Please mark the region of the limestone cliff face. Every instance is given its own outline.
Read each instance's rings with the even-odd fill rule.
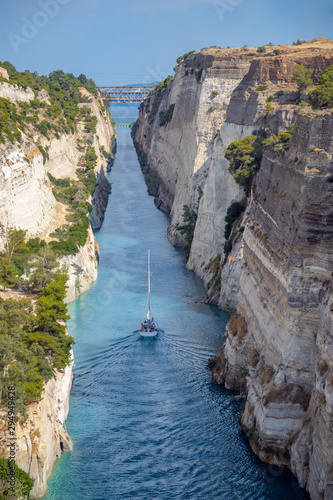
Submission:
[[[332,317],[332,242],[333,116],[331,112],[314,112],[297,105],[297,89],[291,75],[299,63],[312,68],[314,84],[326,68],[333,64],[332,44],[321,49],[319,40],[316,47],[284,48],[285,54],[250,58],[213,49],[193,55],[182,64],[174,80],[163,94],[159,109],[163,111],[175,103],[171,122],[160,127],[158,115],[152,120],[154,96],[144,102],[140,110],[138,125],[134,138],[141,161],[149,173],[157,205],[170,213],[169,239],[176,245],[184,242],[175,229],[182,220],[182,206],[186,204],[198,212],[187,266],[209,284],[210,300],[235,312],[226,330],[225,341],[216,363],[214,378],[228,388],[241,390],[247,399],[242,421],[252,447],[262,460],[289,467],[313,499],[332,499],[333,492],[332,414],[333,410]],[[262,129],[276,135],[291,128],[297,118],[290,149],[279,153],[272,145],[266,148],[255,182],[256,186],[247,199],[228,171],[229,163],[223,156],[229,144]],[[231,253],[224,259],[224,232],[226,211],[233,201],[241,201],[246,207],[240,220],[242,228],[234,239]],[[212,76],[215,56],[221,69],[218,75]],[[230,78],[230,60],[239,71]],[[212,97],[212,89],[219,91],[219,102]],[[217,120],[211,107],[218,103]],[[198,185],[203,190],[198,208]],[[201,70],[200,79],[192,78]],[[224,92],[226,79],[230,85]],[[218,285],[212,287],[212,278]]]
[[[47,480],[51,473],[55,460],[61,456],[61,451],[72,451],[72,443],[63,426],[67,418],[69,407],[69,395],[72,382],[72,366],[67,366],[63,373],[55,372],[54,377],[46,384],[42,400],[37,404],[31,404],[27,409],[27,419],[16,423],[16,441],[15,460],[18,466],[28,473],[35,481],[34,486],[30,493],[31,498],[40,497],[45,494],[47,487]],[[6,418],[0,424],[0,450],[1,456],[7,456],[7,447],[9,435],[6,425]]]
[[[217,376],[232,388],[239,386],[240,366],[247,367],[246,385],[248,396],[241,423],[257,437],[251,444],[262,459],[288,465],[298,478],[301,485],[307,488],[312,498],[332,498],[333,457],[331,428],[333,395],[331,350],[333,310],[332,281],[333,261],[331,249],[333,238],[332,181],[333,163],[332,113],[308,113],[298,117],[289,151],[282,155],[276,153],[273,148],[267,149],[257,178],[258,182],[244,235],[244,263],[240,276],[239,313],[248,328],[240,335],[229,328],[225,339],[223,367]]]
[[[139,125],[135,140],[147,155],[147,163],[158,180],[158,189],[156,195],[157,206],[170,213],[169,239],[174,244],[179,244],[184,241],[175,228],[182,220],[184,204],[195,205],[198,198],[197,186],[203,186],[208,173],[214,152],[214,139],[223,124],[232,92],[249,69],[250,63],[249,58],[233,57],[226,59],[218,55],[214,56],[207,52],[193,54],[181,65],[172,83],[163,96],[159,111],[166,111],[171,105],[175,105],[171,122],[162,128],[159,124],[159,112],[151,121],[151,111],[154,100],[153,96],[140,107]],[[230,197],[239,192],[236,186],[232,185],[234,192]]]
[[[184,239],[176,228],[183,223],[183,205],[188,205],[198,211],[194,235],[187,267],[197,273],[207,285],[212,277],[210,262],[221,255],[220,275],[222,286],[212,294],[211,300],[227,310],[237,308],[240,269],[242,262],[242,237],[235,246],[223,265],[225,216],[230,203],[243,199],[245,194],[228,171],[229,163],[224,157],[227,148],[231,142],[240,140],[260,128],[264,128],[275,134],[290,128],[296,117],[299,109],[295,105],[295,87],[290,91],[291,76],[297,64],[292,59],[286,70],[284,58],[257,59],[240,52],[230,54],[218,49],[208,49],[192,55],[180,67],[173,81],[164,93],[158,111],[165,111],[174,103],[174,109],[171,122],[165,126],[160,126],[158,113],[153,116],[155,96],[148,98],[140,107],[138,125],[134,138],[140,156],[144,158],[145,166],[151,181],[151,193],[155,195],[157,206],[170,213],[169,239],[173,244],[184,245]],[[266,100],[272,94],[277,105],[273,113],[266,110]],[[198,209],[198,187],[202,188],[202,195]],[[266,91],[256,91],[257,87],[266,84]]]
[[[19,146],[8,141],[0,146],[0,221],[10,227],[15,227],[27,230],[29,236],[38,236],[49,240],[49,234],[66,222],[66,207],[55,200],[52,191],[52,186],[47,176],[48,172],[57,178],[70,178],[77,179],[76,171],[83,159],[80,145],[87,139],[83,124],[79,123],[75,134],[63,134],[58,137],[52,136],[49,140],[35,132],[31,139],[22,133],[23,140]],[[105,176],[110,164],[103,154],[103,150],[107,153],[111,153],[111,143],[115,135],[109,114],[102,112],[100,96],[94,97],[89,94],[92,102],[85,103],[97,120],[96,131],[92,144],[98,157],[96,169],[97,183],[92,199],[93,211],[91,215],[91,224],[94,230],[102,225],[111,187]],[[97,269],[98,249],[90,229],[88,240],[77,255],[61,259],[68,266],[70,278],[68,292],[68,300],[72,301],[81,293],[85,292],[97,277]],[[25,90],[3,82],[0,86],[0,96],[16,101],[29,101],[35,97],[30,89]],[[44,163],[42,154],[36,143],[40,143],[49,156]],[[8,96],[7,86],[11,90]],[[81,92],[88,92],[84,88]]]
[[[82,94],[87,96],[92,101],[81,104],[91,109],[91,114],[97,118],[96,131],[94,135],[92,144],[97,155],[97,164],[95,171],[97,178],[96,187],[92,197],[93,212],[89,217],[93,229],[97,229],[101,227],[104,217],[109,195],[111,191],[110,185],[106,178],[106,174],[110,169],[112,161],[106,159],[103,152],[110,154],[113,141],[115,137],[115,131],[111,122],[109,113],[102,111],[102,102],[100,94],[96,97],[91,95],[84,88],[80,88]],[[48,159],[45,165],[45,170],[57,178],[63,178],[67,177],[77,179],[76,170],[84,160],[81,146],[85,144],[86,140],[86,134],[83,123],[78,123],[76,134],[62,135],[58,138],[54,136],[49,142],[45,137],[40,138],[41,145],[47,149]],[[37,134],[35,139],[38,139]]]
[[[76,170],[82,162],[82,147],[87,137],[83,124],[78,124],[75,134],[63,134],[58,137],[52,136],[49,140],[35,132],[29,137],[22,133],[22,144],[6,142],[0,145],[0,222],[7,226],[26,230],[29,237],[38,236],[49,241],[51,232],[66,223],[66,206],[56,201],[47,173],[51,173],[54,177],[77,179]],[[72,378],[72,369],[70,365],[63,373],[55,372],[54,377],[47,383],[40,403],[28,406],[28,419],[24,425],[17,424],[17,464],[35,479],[35,484],[30,496],[39,497],[45,494],[47,486],[46,482],[51,472],[55,459],[60,457],[62,451],[69,451],[72,447],[70,439],[63,427],[68,413],[68,404]],[[100,96],[94,97],[89,95],[93,102],[84,103],[91,108],[91,112],[97,119],[96,132],[92,142],[98,158],[96,168],[97,184],[92,197],[93,211],[91,215],[91,225],[96,228],[101,226],[110,190],[110,185],[105,177],[110,164],[103,153],[111,153],[111,144],[115,136],[109,115],[103,109]],[[90,226],[87,240],[76,255],[63,257],[60,262],[67,267],[69,275],[67,301],[74,301],[77,296],[85,292],[97,278],[98,248]],[[14,102],[34,100],[34,94],[30,89],[24,90],[5,82],[0,82],[0,96],[7,98]],[[0,443],[1,456],[6,456],[6,443]],[[40,93],[39,100],[48,100],[47,94]],[[46,151],[48,156],[43,158],[41,147]]]
[[[47,480],[51,473],[55,460],[61,456],[62,451],[72,451],[72,444],[70,438],[65,430],[63,426],[67,418],[69,407],[69,397],[72,381],[72,366],[68,366],[63,373],[56,372],[53,378],[47,383],[43,394],[43,398],[40,403],[32,405],[28,408],[28,418],[26,423],[18,425],[16,434],[17,442],[16,462],[18,466],[29,473],[29,475],[35,479],[34,487],[30,493],[30,497],[39,497],[45,494],[47,487]]]

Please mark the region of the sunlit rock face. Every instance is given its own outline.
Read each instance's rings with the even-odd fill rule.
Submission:
[[[298,117],[289,151],[278,155],[272,147],[266,150],[257,180],[257,186],[249,213],[243,241],[243,264],[240,275],[240,289],[238,299],[238,311],[248,327],[241,339],[228,329],[224,346],[221,369],[214,375],[232,389],[239,386],[240,366],[246,367],[247,402],[242,419],[243,426],[254,431],[257,438],[251,444],[262,459],[288,465],[298,478],[301,485],[307,488],[312,498],[331,498],[333,461],[331,424],[332,414],[332,323],[333,298],[332,293],[333,258],[331,249],[333,240],[332,180],[333,168],[332,113],[324,112],[315,115],[310,111]]]
[[[158,110],[154,115],[155,96],[148,98],[141,106],[134,140],[149,177],[148,185],[158,207],[170,214],[169,240],[182,246],[186,241],[176,227],[183,224],[183,205],[198,212],[187,267],[200,276],[208,287],[211,301],[223,308],[236,312],[226,330],[225,341],[213,371],[215,379],[229,388],[242,390],[247,398],[241,423],[250,437],[250,444],[263,460],[288,466],[314,499],[332,499],[333,444],[332,440],[333,374],[332,351],[332,256],[333,116],[330,111],[315,112],[297,105],[298,95],[293,73],[298,64],[313,68],[313,80],[316,85],[324,70],[333,64],[332,52],[323,53],[325,43],[320,51],[289,51],[287,55],[256,57],[247,57],[239,51],[228,52],[217,49],[208,49],[192,55],[181,65],[173,81],[164,92]],[[244,191],[233,179],[225,155],[228,145],[262,129],[276,135],[290,129],[295,123],[290,150],[277,152],[273,146],[267,147],[252,192],[246,199]],[[241,227],[228,256],[224,258],[225,213],[232,202],[242,202],[245,209],[239,223]],[[168,110],[174,104],[172,120],[163,127],[159,122],[159,112]],[[212,287],[212,278],[220,283],[216,288]]]
[[[49,241],[54,230],[66,223],[67,207],[55,199],[48,173],[57,178],[77,179],[76,170],[82,162],[82,151],[79,144],[87,139],[83,124],[78,124],[75,134],[62,134],[57,137],[51,136],[49,140],[35,131],[28,136],[23,133],[20,145],[16,140],[13,144],[6,139],[0,146],[0,223],[6,227],[26,230],[28,238],[38,236]],[[31,475],[35,482],[29,497],[40,497],[45,494],[47,487],[47,480],[51,473],[55,460],[60,457],[62,451],[70,451],[72,447],[71,441],[63,426],[68,414],[68,405],[72,379],[72,367],[68,366],[63,373],[55,372],[53,378],[46,384],[41,402],[28,406],[28,418],[24,424],[18,423],[16,430],[17,445],[16,454],[16,464]],[[102,152],[111,153],[112,138],[115,133],[108,115],[102,112],[100,96],[90,96],[91,102],[86,104],[97,119],[96,132],[92,143],[98,156],[96,168],[97,184],[91,200],[93,207],[88,235],[85,245],[80,247],[76,255],[64,256],[59,263],[67,268],[69,276],[67,294],[67,302],[74,301],[77,296],[85,292],[97,278],[98,256],[98,247],[91,228],[101,227],[111,187],[106,177],[109,164]],[[19,101],[28,102],[36,97],[30,89],[25,90],[4,82],[0,82],[0,97],[8,99],[15,103]],[[1,426],[0,454],[7,457],[6,428]],[[40,91],[38,99],[47,102],[48,97],[45,91]],[[40,146],[48,151],[48,158],[43,158]],[[6,77],[3,71],[0,76]]]

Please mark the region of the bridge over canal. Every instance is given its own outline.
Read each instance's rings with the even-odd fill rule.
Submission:
[[[108,100],[112,103],[140,103],[146,98],[148,94],[152,89],[154,85],[144,85],[140,86],[110,86],[108,87],[104,86],[96,87],[104,94],[104,98]]]

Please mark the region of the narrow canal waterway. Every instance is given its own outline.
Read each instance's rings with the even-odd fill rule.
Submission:
[[[252,499],[257,500],[308,499],[290,473],[261,463],[249,449],[238,424],[240,405],[234,401],[234,395],[213,383],[206,367],[207,359],[216,353],[222,342],[227,315],[215,307],[200,303],[206,292],[198,279],[184,268],[185,260],[183,254],[168,243],[166,236],[168,218],[155,208],[152,197],[147,196],[143,175],[140,170],[128,128],[118,128],[118,150],[115,164],[110,175],[112,191],[103,226],[96,236],[100,249],[99,278],[89,291],[70,306],[69,333],[75,337],[75,355],[74,380],[70,403],[70,411],[66,426],[74,444],[74,452],[65,454],[55,465],[44,500],[168,500]],[[137,332],[146,302],[147,266],[147,248],[151,248],[152,294],[152,312],[163,331],[156,339],[142,339]],[[118,123],[128,123],[137,117],[137,106],[114,106],[111,113]]]

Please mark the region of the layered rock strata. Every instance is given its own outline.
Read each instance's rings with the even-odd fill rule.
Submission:
[[[47,175],[48,172],[55,177],[77,179],[76,170],[82,162],[82,146],[87,141],[83,123],[77,123],[77,131],[73,134],[51,136],[49,140],[35,132],[29,137],[23,133],[21,143],[10,143],[7,139],[4,144],[0,144],[0,222],[6,226],[27,230],[28,237],[39,237],[49,240],[52,232],[66,222],[66,206],[56,201],[52,191],[52,185]],[[36,480],[29,497],[39,497],[45,494],[47,487],[47,480],[51,473],[55,460],[60,457],[62,451],[70,451],[72,447],[71,441],[63,426],[68,414],[68,403],[72,380],[72,367],[68,366],[63,373],[55,372],[53,378],[46,384],[41,402],[28,406],[28,418],[24,424],[18,423],[16,430],[17,445],[16,452],[16,464]],[[97,183],[92,198],[93,211],[91,215],[91,225],[85,245],[79,248],[77,255],[62,257],[61,262],[68,270],[69,275],[67,301],[74,301],[77,296],[85,292],[97,278],[98,247],[91,229],[101,227],[110,191],[110,185],[105,175],[110,166],[110,161],[106,158],[111,152],[111,145],[114,141],[115,133],[108,113],[102,112],[102,102],[100,96],[95,97],[89,94],[89,102],[85,103],[91,110],[91,114],[97,118],[96,131],[92,143],[97,155],[96,175]],[[5,82],[0,82],[0,96],[15,102],[28,102],[36,97],[30,89],[25,90]],[[4,439],[0,444],[1,456],[7,456],[6,430],[3,426],[1,435]],[[46,151],[48,156],[44,159],[39,145]],[[47,100],[47,95],[39,94],[39,100]]]
[[[187,204],[196,209],[198,184],[202,191],[188,265],[206,282],[214,275],[222,285],[213,291],[212,299],[222,307],[236,310],[225,332],[225,342],[215,363],[214,378],[228,388],[241,390],[247,397],[242,422],[252,447],[262,460],[289,467],[313,499],[329,499],[333,497],[332,409],[333,405],[332,322],[333,301],[332,290],[332,199],[333,157],[332,112],[317,112],[298,106],[299,96],[292,75],[298,63],[313,69],[313,80],[316,85],[324,70],[333,64],[332,42],[319,40],[296,51],[292,48],[279,56],[254,57],[244,65],[244,57],[239,58],[239,69],[243,72],[230,94],[219,123],[198,110],[207,108],[201,93],[209,77],[209,70],[202,61],[211,51],[202,51],[199,57],[202,68],[196,95],[187,70],[198,58],[194,53],[180,68],[173,82],[163,94],[159,110],[165,111],[170,104],[175,104],[172,120],[164,127],[159,127],[158,118],[150,119],[154,103],[152,97],[141,106],[138,126],[134,139],[146,169],[154,173],[156,204],[171,214],[169,236],[172,243],[184,243],[176,234],[176,225],[182,223],[182,205]],[[244,201],[244,193],[228,172],[229,164],[223,156],[229,144],[262,129],[276,135],[291,128],[297,118],[289,150],[267,146],[242,219],[238,221],[243,231],[234,238],[232,250],[224,263],[224,232],[226,211],[232,201]],[[192,101],[186,101],[188,86],[196,96]],[[223,69],[219,75],[221,92],[224,77]],[[186,111],[178,114],[184,100],[187,104]],[[229,52],[227,59],[237,58]],[[196,132],[194,124],[204,131]],[[306,93],[300,99],[307,101]]]
[[[228,328],[220,368],[214,376],[230,388],[239,388],[242,366],[244,382],[248,395],[242,421],[244,427],[251,430],[252,446],[262,459],[278,464],[288,465],[313,498],[332,498],[333,461],[331,428],[333,392],[333,367],[331,357],[333,309],[332,283],[333,260],[331,249],[333,238],[332,182],[333,164],[332,113],[308,113],[298,117],[289,152],[280,155],[271,148],[266,150],[257,179],[257,186],[244,235],[244,264],[240,273],[239,321],[244,320],[247,329]]]

